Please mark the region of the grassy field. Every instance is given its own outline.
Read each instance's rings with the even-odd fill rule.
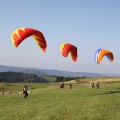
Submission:
[[[53,76],[55,77],[51,76],[39,76],[45,79],[50,82],[55,82],[57,77]]]
[[[103,81],[101,80],[99,89],[93,88],[91,88],[91,83],[93,79],[85,80],[86,82],[79,80],[81,81],[77,80],[78,83],[74,83],[76,80],[75,81],[71,81],[72,85],[73,85],[73,89],[69,91],[69,84],[70,82],[66,82],[65,85],[65,89],[60,89],[59,87],[60,83],[40,84],[32,83],[28,84],[28,87],[30,91],[28,98],[26,99],[23,98],[23,94],[19,94],[24,85],[23,83],[15,84],[1,83],[0,86],[1,93],[4,89],[5,95],[0,94],[0,120],[120,120],[120,81],[115,78],[114,83],[112,78],[111,82],[107,79]],[[94,81],[95,82],[100,81],[97,77]],[[9,94],[8,93],[9,89],[13,93]]]

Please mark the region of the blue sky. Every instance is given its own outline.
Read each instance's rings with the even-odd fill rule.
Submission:
[[[0,64],[3,65],[15,66],[24,67],[31,67],[45,69],[54,69],[68,71],[82,72],[103,73],[110,73],[114,74],[115,73],[120,74],[120,0],[8,0],[0,1]],[[31,37],[28,38],[20,44],[18,48],[16,48],[12,45],[11,38],[11,33],[19,27],[28,27],[36,29],[42,32],[46,38],[47,44],[47,49],[46,54],[41,51],[35,42]],[[61,55],[60,51],[60,47],[63,42],[67,42],[77,46],[78,50],[78,58],[77,62],[73,62],[69,56],[66,58]],[[100,64],[95,63],[94,58],[94,53],[98,48],[110,50],[114,55],[115,61],[112,63],[109,62],[105,56]]]

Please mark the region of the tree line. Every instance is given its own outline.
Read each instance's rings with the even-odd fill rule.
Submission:
[[[0,82],[16,83],[26,82],[29,83],[31,82],[36,83],[47,83],[50,81],[46,79],[37,75],[34,73],[25,73],[15,72],[9,71],[11,72],[0,72]],[[56,82],[62,82],[69,81],[75,79],[79,79],[82,77],[71,77],[57,76],[50,76],[52,77],[56,77],[55,83]]]
[[[80,79],[82,77],[68,77],[60,76],[58,77],[57,77],[55,82],[62,82],[69,81],[75,79]],[[85,77],[84,76],[84,78],[85,78]]]
[[[33,73],[25,73],[15,72],[9,71],[11,72],[0,72],[0,82],[16,83],[24,82],[28,82],[41,83],[46,83],[49,82],[45,79],[41,77],[40,77],[37,75]]]

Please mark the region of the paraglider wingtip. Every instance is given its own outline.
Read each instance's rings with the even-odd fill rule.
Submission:
[[[46,48],[45,49],[44,47],[43,52],[46,53]]]

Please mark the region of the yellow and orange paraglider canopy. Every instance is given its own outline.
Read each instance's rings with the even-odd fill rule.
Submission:
[[[70,52],[70,55],[73,61],[76,62],[78,57],[77,52],[77,47],[71,44],[67,43],[63,43],[61,46],[61,49],[60,49],[63,56],[66,57],[67,57]]]
[[[42,32],[39,31],[31,28],[19,28],[13,32],[11,36],[12,42],[15,47],[18,47],[21,42],[27,38],[31,36],[34,38],[38,45],[42,50],[43,52],[47,52],[46,51],[47,44],[45,38],[42,33]]]

